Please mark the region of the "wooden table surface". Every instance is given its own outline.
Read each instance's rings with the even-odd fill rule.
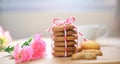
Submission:
[[[105,39],[101,40],[99,40],[98,39],[99,43],[103,43],[101,45],[101,49],[103,53],[103,56],[98,56],[96,60],[71,60],[71,57],[65,57],[67,58],[63,57],[53,57],[51,54],[51,49],[50,45],[51,41],[49,38],[44,38],[45,42],[46,40],[47,46],[47,53],[46,51],[47,56],[44,58],[36,60],[33,60],[26,63],[16,63],[19,64],[120,64],[120,48],[119,43],[120,45],[120,39],[110,38]],[[14,60],[15,59],[10,59],[9,55],[8,57],[9,54],[5,52],[0,52],[0,64],[16,64]],[[22,42],[26,39],[22,39],[24,40],[20,40],[14,41],[15,43]],[[117,45],[115,44],[116,45],[110,44],[113,43],[117,43]],[[108,43],[110,42],[112,43]]]

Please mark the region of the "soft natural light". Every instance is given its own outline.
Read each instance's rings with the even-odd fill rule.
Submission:
[[[0,0],[0,64],[120,64],[120,0]]]

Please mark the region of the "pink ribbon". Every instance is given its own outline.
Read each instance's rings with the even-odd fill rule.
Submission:
[[[84,33],[79,32],[79,35],[82,36],[84,41],[88,41],[88,39],[82,34]]]
[[[53,24],[61,26],[60,25],[66,24],[70,24],[75,21],[75,17],[70,17],[65,20],[66,21],[61,21],[61,20],[57,18],[53,19]],[[59,22],[60,21],[62,22]]]
[[[52,26],[47,29],[47,31],[51,31],[55,26],[60,26],[66,24],[70,24],[74,22],[75,21],[75,17],[70,17],[68,18],[64,21],[58,18],[53,19],[52,24]]]

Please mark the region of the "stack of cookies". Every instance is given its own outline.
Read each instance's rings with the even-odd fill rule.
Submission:
[[[62,25],[60,26],[56,26],[52,29],[54,38],[53,37],[54,44],[53,51],[54,49],[53,56],[61,57],[65,57],[72,56],[72,53],[73,55],[76,50],[76,46],[75,48],[76,42],[75,40],[77,39],[76,32],[75,28],[74,30],[75,27],[73,25],[69,24],[65,25],[67,26]],[[67,30],[64,30],[65,29]]]

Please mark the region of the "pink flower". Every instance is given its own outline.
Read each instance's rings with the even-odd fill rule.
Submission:
[[[23,46],[23,48],[19,48],[21,47],[17,44],[14,48],[14,57],[16,62],[26,62],[30,60],[31,60],[33,52],[33,49],[29,46]]]
[[[32,59],[38,59],[43,57],[47,54],[45,54],[46,48],[46,43],[42,40],[41,39],[41,35],[40,34],[36,34],[35,36],[34,34],[34,38],[33,43],[32,41],[30,45],[33,49],[33,52]]]
[[[18,61],[19,59],[19,53],[20,47],[18,43],[14,48],[14,55],[15,61]]]
[[[3,33],[3,29],[0,25],[0,37]]]
[[[10,31],[5,31],[4,34],[5,37],[8,41],[10,44],[12,42],[12,38],[9,32]]]
[[[0,25],[0,40],[3,40],[2,47],[6,46],[10,43],[12,42],[12,38],[9,32],[8,31],[4,31],[2,27]]]
[[[34,35],[33,41],[29,44],[31,45],[29,46],[24,45],[22,49],[19,45],[18,43],[14,48],[14,57],[16,62],[26,62],[30,60],[38,59],[43,57],[47,54],[45,54],[46,48],[46,43],[42,40],[41,39],[41,35],[37,34],[38,35]]]

